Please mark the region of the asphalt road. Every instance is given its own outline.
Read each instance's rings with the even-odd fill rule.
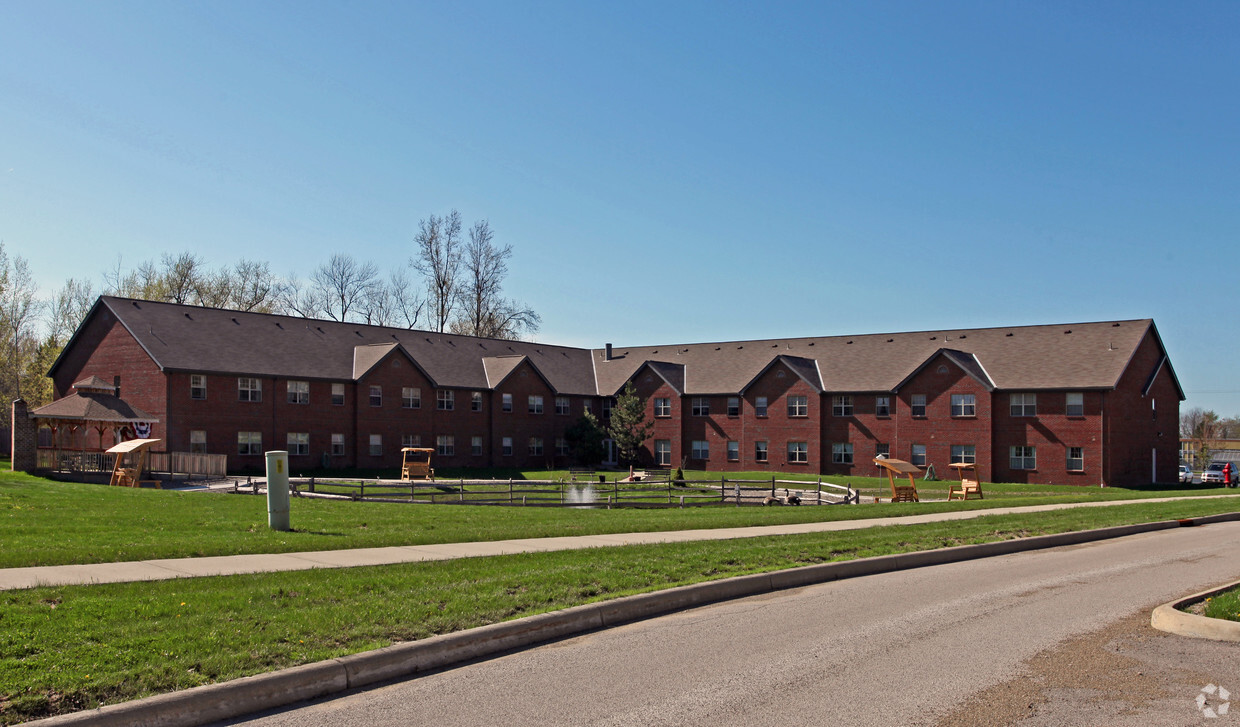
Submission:
[[[580,637],[475,664],[227,724],[275,726],[498,725],[854,725],[1085,724],[1179,725],[1240,723],[1240,645],[1198,641],[1150,630],[1149,611],[1160,602],[1240,578],[1240,522],[1143,534],[1115,540],[861,578],[714,605]],[[1205,721],[1194,700],[1209,682],[1236,693],[1236,713]]]

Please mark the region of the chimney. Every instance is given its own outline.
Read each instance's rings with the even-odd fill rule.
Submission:
[[[605,346],[605,356],[604,360],[609,362],[612,358],[612,344],[608,342]]]

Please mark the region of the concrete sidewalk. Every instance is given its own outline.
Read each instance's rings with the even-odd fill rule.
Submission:
[[[108,563],[0,569],[0,591],[37,587],[162,580],[177,578],[381,565],[444,560],[457,558],[630,545],[716,540],[852,530],[883,526],[964,520],[991,515],[1044,512],[1074,508],[1226,498],[1240,498],[1239,494],[1187,498],[1176,497],[1067,504],[1034,505],[883,518],[731,528],[592,535],[285,553],[165,559]]]

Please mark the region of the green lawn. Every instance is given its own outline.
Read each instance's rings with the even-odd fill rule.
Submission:
[[[1192,500],[1167,504],[1136,504],[1025,515],[998,515],[958,522],[882,527],[849,532],[539,553],[391,566],[192,579],[144,583],[46,588],[0,592],[0,724],[7,724],[325,659],[579,604],[709,580],[811,564],[1130,523],[1190,517],[1235,510],[1232,500]],[[753,516],[764,512],[755,508],[743,510]]]
[[[1240,588],[1236,588],[1207,599],[1204,603],[1204,616],[1235,621],[1240,621]]]
[[[444,506],[294,499],[291,505],[292,533],[269,531],[264,496],[119,488],[100,485],[56,482],[18,473],[0,472],[0,568],[272,552],[287,552],[572,535],[712,528],[881,517],[1027,504],[1136,498],[1170,494],[1186,495],[1219,494],[1221,489],[1135,490],[1021,485],[987,485],[985,500],[818,507],[703,507],[680,509],[586,509]],[[946,496],[946,483],[918,483],[925,497]]]

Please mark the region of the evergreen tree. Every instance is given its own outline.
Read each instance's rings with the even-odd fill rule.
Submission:
[[[651,434],[654,425],[653,421],[647,421],[644,400],[637,396],[634,385],[630,381],[618,397],[611,411],[610,435],[615,442],[620,457],[623,462],[631,464],[635,461],[638,450]]]

